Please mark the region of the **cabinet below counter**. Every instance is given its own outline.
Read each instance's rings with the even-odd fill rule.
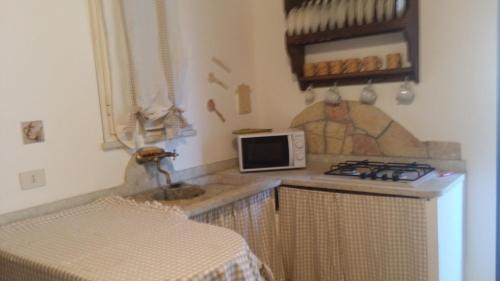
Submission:
[[[193,220],[228,228],[242,235],[259,258],[271,267],[278,280],[363,280],[386,281],[390,280],[429,281],[463,280],[463,210],[465,173],[456,172],[441,176],[435,173],[423,181],[410,185],[403,182],[365,180],[354,178],[325,177],[324,173],[330,166],[331,157],[325,157],[323,161],[309,161],[309,166],[305,169],[252,173],[242,173],[236,168],[224,170],[211,175],[189,179],[185,183],[205,189],[207,193],[194,199],[181,202],[163,202],[179,206]],[[461,171],[464,163],[460,161],[448,161],[428,163],[439,170]],[[418,160],[405,159],[400,161],[411,163]],[[335,161],[342,161],[341,157],[336,157]]]
[[[333,280],[389,280],[432,281],[463,280],[463,200],[464,190],[463,181],[457,180],[441,196],[430,198],[423,198],[351,191],[315,187],[282,185],[274,189],[267,189],[251,196],[207,211],[192,217],[193,220],[231,229],[244,237],[252,250],[264,263],[269,265],[278,280]]]
[[[287,278],[298,281],[317,280],[333,281],[338,280],[381,280],[434,281],[463,280],[463,185],[459,182],[443,195],[432,199],[367,194],[314,189],[294,186],[282,186],[279,190],[279,216],[280,242],[283,248],[284,266]]]
[[[236,169],[227,170],[211,175],[188,180],[187,183],[206,189],[205,195],[184,202],[164,203],[177,205],[193,220],[227,228],[242,235],[259,258],[273,270],[277,280],[310,280],[308,276],[316,276],[316,280],[329,280],[327,276],[335,277],[340,272],[347,274],[354,280],[367,280],[363,274],[378,273],[371,280],[388,280],[435,281],[462,280],[463,238],[463,210],[464,174],[457,173],[444,177],[435,177],[415,187],[379,182],[375,184],[370,180],[321,180],[322,169],[309,168],[300,170],[242,174]],[[363,277],[356,279],[352,274]]]
[[[210,210],[204,213],[196,215],[190,218],[195,221],[205,223],[230,229],[241,235],[247,242],[251,250],[262,262],[270,267],[274,275],[276,281],[285,281],[285,275],[282,260],[281,251],[278,240],[279,239],[278,230],[276,222],[276,194],[274,189],[270,189],[241,200],[236,201],[215,209]]]

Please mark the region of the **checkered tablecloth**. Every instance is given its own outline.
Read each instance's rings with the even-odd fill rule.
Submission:
[[[189,221],[179,209],[156,204],[141,204],[118,197],[109,197],[87,205],[67,210],[54,214],[0,227],[0,281],[29,280],[43,281],[102,280],[110,281],[141,280],[148,280],[231,281],[264,280],[261,274],[261,263],[253,254],[242,237],[232,231],[214,226]]]

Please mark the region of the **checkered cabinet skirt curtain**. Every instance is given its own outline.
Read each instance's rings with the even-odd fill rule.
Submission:
[[[287,280],[300,281],[427,281],[427,258],[425,200],[421,199],[403,198],[336,193],[296,189],[283,187],[280,191],[280,238],[283,248],[284,267]]]
[[[284,280],[284,274],[280,247],[277,235],[277,227],[275,217],[275,203],[274,190],[269,190],[261,193],[225,206],[220,208],[191,218],[196,221],[206,223],[231,229],[244,237],[253,253],[265,264],[269,266],[273,273],[276,281]]]

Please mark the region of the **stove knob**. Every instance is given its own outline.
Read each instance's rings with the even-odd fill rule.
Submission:
[[[361,179],[366,179],[367,177],[367,173],[361,173],[360,176]]]
[[[386,174],[382,175],[382,179],[383,181],[387,181],[388,180],[388,176],[389,175]]]
[[[399,176],[397,175],[393,175],[392,178],[392,180],[396,182],[400,180]]]
[[[376,180],[377,178],[377,173],[373,173],[369,176],[373,179],[371,180]]]

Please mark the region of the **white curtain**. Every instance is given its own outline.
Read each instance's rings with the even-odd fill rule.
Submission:
[[[165,0],[148,0],[144,1],[130,0],[102,0],[102,13],[108,45],[109,63],[112,82],[112,88],[114,120],[115,129],[118,139],[129,147],[142,146],[144,142],[143,138],[150,133],[163,132],[168,139],[176,137],[179,133],[179,129],[187,126],[181,111],[176,107],[175,94],[175,79],[170,61],[169,47],[167,42],[168,32]]]

